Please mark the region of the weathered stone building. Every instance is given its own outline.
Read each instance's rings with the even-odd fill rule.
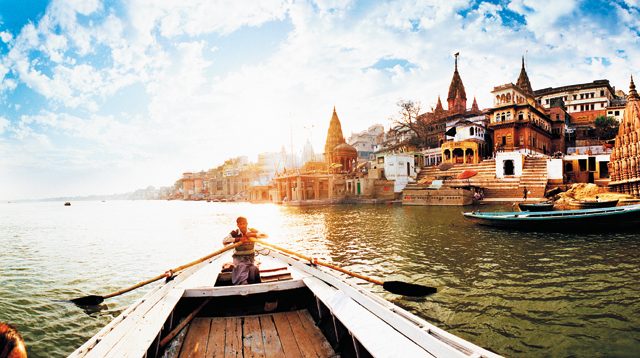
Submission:
[[[610,157],[609,168],[610,176],[611,180],[609,186],[612,191],[629,194],[636,196],[640,196],[640,97],[637,92],[632,78],[631,77],[629,93],[627,97],[627,103],[624,110],[624,115],[615,140],[615,145]]]

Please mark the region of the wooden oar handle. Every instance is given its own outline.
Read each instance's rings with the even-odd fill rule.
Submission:
[[[327,262],[322,261],[315,258],[312,258],[296,252],[257,239],[250,239],[264,246],[269,247],[288,254],[301,258],[314,264],[326,267],[346,274],[375,284],[381,285],[385,284],[383,282],[372,278],[355,273],[334,265]]]
[[[205,261],[215,256],[239,246],[244,243],[238,242],[224,247],[208,255],[196,260],[186,264],[174,268],[170,270],[175,273]],[[161,279],[167,277],[164,273],[162,274],[136,284],[132,286],[103,296],[104,299],[120,295]]]

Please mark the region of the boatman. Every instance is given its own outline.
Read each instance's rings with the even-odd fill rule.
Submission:
[[[252,228],[248,228],[248,220],[244,217],[238,217],[236,221],[238,229],[231,231],[228,236],[223,239],[223,244],[226,245],[234,243],[241,242],[240,246],[236,247],[233,256],[233,262],[232,281],[233,285],[240,285],[256,283],[260,283],[260,276],[258,267],[254,265],[255,256],[254,243],[249,239],[266,237],[266,235],[258,232],[258,230]]]

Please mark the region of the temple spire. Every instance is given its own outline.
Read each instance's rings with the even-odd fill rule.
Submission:
[[[437,104],[435,110],[435,112],[442,112],[443,110],[443,108],[440,96],[438,96],[438,99]]]
[[[466,109],[466,94],[465,89],[458,70],[458,61],[459,51],[454,55],[455,57],[454,74],[450,85],[447,99],[448,107],[448,111],[455,113],[463,113]]]
[[[328,131],[324,150],[325,156],[325,160],[331,164],[331,154],[333,150],[336,146],[340,144],[345,143],[345,141],[341,127],[341,124],[334,105],[333,113],[330,122]]]
[[[533,90],[526,71],[525,66],[524,55],[522,58],[522,64],[521,71],[516,84],[522,91],[531,96],[534,96]]]
[[[636,90],[636,88],[633,80],[633,76],[631,74],[630,87],[629,93],[627,98],[630,99],[640,99],[640,98]]]
[[[458,63],[458,60],[459,52],[458,52],[454,54],[455,58],[455,71],[459,70],[458,69],[457,67]]]
[[[475,112],[479,112],[480,111],[476,100],[476,99],[475,95],[474,98],[471,110]]]

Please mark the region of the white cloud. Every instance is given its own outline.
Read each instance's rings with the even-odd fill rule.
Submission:
[[[3,134],[7,128],[8,128],[10,124],[9,120],[5,118],[0,116],[0,134]]]
[[[0,31],[0,40],[4,41],[3,42],[8,44],[9,43],[13,40],[13,35],[10,33],[6,31]]]

